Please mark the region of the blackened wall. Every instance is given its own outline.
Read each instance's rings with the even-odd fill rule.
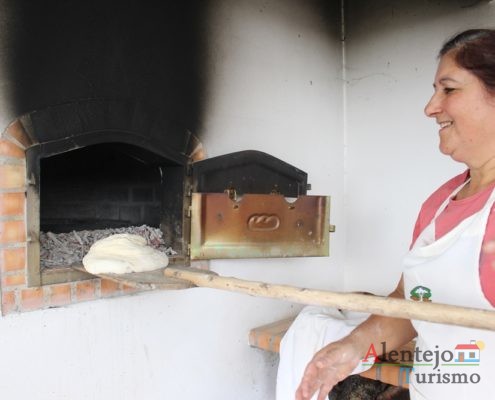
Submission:
[[[50,0],[44,1],[14,0],[1,0],[0,14],[8,16],[8,23],[3,24],[1,46],[3,80],[7,82],[9,107],[14,116],[65,104],[84,103],[95,104],[98,110],[105,109],[105,103],[119,104],[117,112],[126,122],[117,126],[118,130],[130,129],[138,135],[155,130],[154,135],[186,135],[185,131],[196,132],[201,115],[203,91],[203,16],[207,2],[199,0],[173,1],[105,0]],[[51,118],[38,118],[34,125],[40,135],[47,131],[43,124]],[[101,123],[95,127],[86,121],[88,129],[114,129]],[[82,113],[84,119],[92,119],[92,110]],[[69,111],[77,117],[79,107],[72,107]],[[77,121],[71,125],[84,125]],[[61,138],[67,132],[60,131]]]

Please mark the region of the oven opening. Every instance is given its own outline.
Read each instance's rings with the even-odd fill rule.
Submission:
[[[136,146],[122,143],[104,143],[85,147],[40,159],[39,207],[40,211],[40,269],[58,268],[81,264],[83,257],[95,241],[117,233],[129,233],[141,235],[147,239],[149,245],[162,251],[173,257],[181,257],[183,243],[182,210],[184,175],[184,167]]]

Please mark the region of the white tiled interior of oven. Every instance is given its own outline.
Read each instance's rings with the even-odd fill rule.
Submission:
[[[436,51],[446,36],[466,27],[489,25],[495,16],[493,2],[464,0],[431,2],[347,0],[346,5],[346,43],[343,75],[339,1],[335,2],[334,17],[324,21],[318,13],[317,2],[289,0],[215,0],[210,15],[210,70],[209,105],[203,127],[205,146],[210,156],[247,148],[261,149],[308,171],[314,194],[332,194],[332,221],[336,226],[329,259],[302,259],[211,262],[211,268],[222,274],[329,289],[386,292],[392,288],[400,273],[400,256],[406,251],[418,206],[441,181],[462,169],[437,152],[436,126],[421,114],[431,90]],[[0,320],[0,368],[2,397],[22,399],[226,399],[273,400],[277,358],[247,346],[247,333],[251,328],[295,313],[299,305],[201,289],[177,292],[156,292],[85,303],[62,308],[8,316]],[[13,118],[2,99],[2,120],[5,126]],[[4,88],[14,83],[5,81]]]

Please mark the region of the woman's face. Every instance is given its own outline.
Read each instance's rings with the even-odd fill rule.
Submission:
[[[458,67],[451,55],[448,53],[441,58],[434,81],[434,94],[425,108],[425,114],[429,117],[435,118],[440,127],[439,131],[440,141],[439,147],[441,152],[451,156],[454,160],[465,163],[471,168],[477,168],[481,167],[491,160],[495,160],[495,98],[489,94],[480,80],[474,75],[465,69]]]

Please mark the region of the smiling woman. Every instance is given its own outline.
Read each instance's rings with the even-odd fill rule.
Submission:
[[[471,168],[479,168],[494,158],[495,142],[495,99],[492,99],[491,90],[495,90],[491,85],[490,79],[485,83],[485,79],[489,72],[480,69],[479,77],[458,64],[457,60],[460,50],[452,49],[442,56],[435,79],[434,87],[435,92],[425,109],[426,116],[435,118],[440,127],[440,149],[444,154],[449,155],[455,160],[464,163]],[[493,69],[490,74],[495,75]]]
[[[485,242],[495,237],[495,133],[495,30],[480,29],[463,32],[446,42],[439,54],[440,60],[434,82],[434,94],[425,108],[426,115],[436,120],[440,127],[439,136],[441,152],[466,165],[468,170],[444,184],[428,198],[421,208],[415,228],[410,252],[404,257],[402,278],[391,297],[402,297],[415,301],[425,301],[417,295],[418,287],[429,293],[427,300],[432,302],[466,306],[482,309],[493,309],[495,302],[495,272],[491,266],[495,258],[480,251]],[[375,316],[370,317],[347,336],[326,346],[315,355],[307,367],[296,395],[297,400],[308,400],[318,391],[318,400],[323,400],[334,385],[349,375],[363,358],[370,346],[377,348],[384,343],[390,348],[396,348],[417,336],[416,344],[419,354],[437,351],[451,351],[471,339],[491,343],[495,343],[495,332],[468,328],[449,327],[442,324]],[[482,361],[476,365],[476,372],[469,363],[444,364],[436,367],[415,361],[410,383],[410,392],[413,399],[453,398],[458,399],[489,398],[492,390],[490,381],[495,363],[495,348],[486,347],[483,351]],[[438,382],[419,378],[426,376],[446,376],[453,373],[467,376],[475,372],[477,380],[460,383],[451,380]]]

